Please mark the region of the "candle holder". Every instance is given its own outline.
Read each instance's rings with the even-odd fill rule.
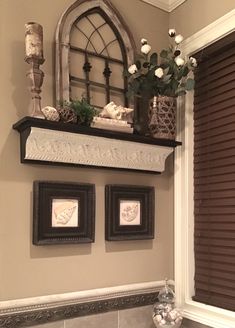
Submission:
[[[30,116],[35,117],[41,118],[45,118],[41,110],[41,97],[40,95],[43,82],[44,74],[42,70],[40,70],[40,65],[44,63],[45,59],[43,57],[43,31],[42,26],[34,22],[30,22],[25,25],[26,30],[25,35],[25,46],[26,54],[25,61],[32,66],[26,75],[30,82],[31,99],[32,99],[30,107],[31,107],[30,112]]]

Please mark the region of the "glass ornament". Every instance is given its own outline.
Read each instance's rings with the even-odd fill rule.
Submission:
[[[158,296],[159,302],[155,303],[153,309],[153,316],[152,314],[153,321],[156,327],[157,328],[178,328],[181,326],[182,320],[182,314],[180,310],[176,308],[175,307],[175,295],[173,291],[168,285],[167,278],[165,281],[165,285],[160,291]]]

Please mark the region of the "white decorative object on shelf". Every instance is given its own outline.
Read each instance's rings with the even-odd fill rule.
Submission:
[[[117,105],[112,101],[106,105],[100,113],[99,116],[102,117],[118,120],[121,120],[129,114],[133,112],[134,109],[124,107],[120,105]]]
[[[49,106],[45,106],[47,107],[42,108],[42,110],[41,110],[47,120],[55,121],[59,121],[60,120],[60,116],[56,108]]]
[[[133,133],[133,129],[131,126],[131,124],[126,121],[113,119],[98,117],[94,117],[92,123],[91,122],[91,127],[103,129],[116,131],[129,133]]]
[[[36,127],[32,127],[26,142],[24,156],[23,160],[32,160],[52,162],[87,165],[92,166],[107,167],[131,169],[156,172],[160,172],[164,171],[165,165],[165,161],[169,154],[173,152],[174,147],[160,146],[153,144],[149,144],[109,138],[92,135],[80,134],[68,132],[52,130]]]

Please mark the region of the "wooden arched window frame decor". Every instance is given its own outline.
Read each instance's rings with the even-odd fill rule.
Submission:
[[[127,81],[122,72],[134,62],[135,46],[134,41],[128,28],[119,13],[108,0],[78,0],[65,11],[59,20],[56,32],[56,101],[66,101],[77,99],[84,95],[92,105],[100,108],[109,102],[117,100],[117,103],[127,106],[129,101],[126,96],[127,86]]]

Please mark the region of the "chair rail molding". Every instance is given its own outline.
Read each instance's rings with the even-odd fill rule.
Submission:
[[[152,281],[154,282],[149,282],[126,285],[107,288],[102,288],[84,291],[44,296],[27,298],[0,302],[0,327],[4,328],[8,327],[11,328],[31,326],[75,317],[98,313],[154,304],[157,300],[159,290],[165,285],[165,281]],[[170,280],[169,284],[174,286],[174,281]]]
[[[177,131],[180,131],[177,137],[182,141],[183,146],[176,149],[175,154],[174,197],[175,235],[175,290],[177,298],[177,305],[183,308],[183,316],[189,319],[214,328],[234,328],[235,316],[235,312],[230,311],[196,302],[191,299],[194,294],[194,239],[193,192],[193,93],[185,95],[185,115],[182,111],[178,111],[177,124],[178,124]],[[184,41],[181,48],[182,52],[186,55],[191,55],[235,30],[235,9],[228,13],[211,24],[196,33]]]
[[[140,0],[146,3],[150,4],[156,7],[165,11],[170,12],[172,11],[180,5],[186,1],[187,0]]]

